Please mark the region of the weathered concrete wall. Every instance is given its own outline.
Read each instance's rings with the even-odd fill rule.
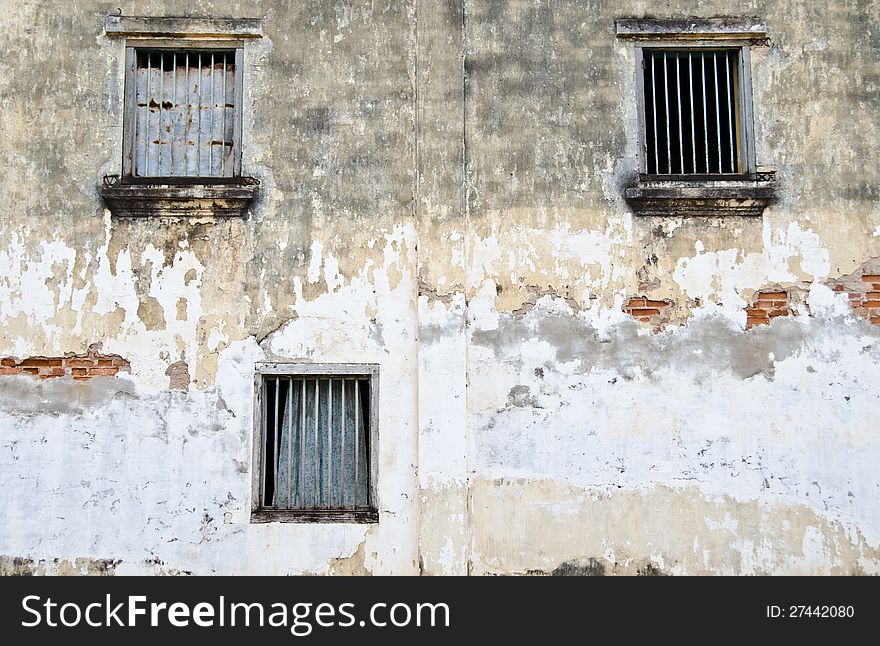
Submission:
[[[119,220],[110,217],[97,195],[102,175],[120,172],[123,45],[101,33],[110,3],[1,2],[0,134],[8,152],[0,182],[0,354],[17,360],[85,352],[93,342],[128,362],[128,371],[81,380],[0,373],[0,572],[654,573],[880,572],[880,445],[874,423],[880,395],[880,328],[855,314],[847,294],[870,303],[870,276],[880,273],[880,132],[876,66],[880,9],[876,3],[751,2],[735,11],[765,19],[773,46],[751,50],[758,163],[780,170],[779,200],[760,218],[637,218],[621,199],[638,166],[633,46],[614,37],[616,17],[727,16],[729,2],[614,3],[573,1],[331,2],[132,2],[124,14],[263,17],[265,34],[246,51],[243,170],[263,183],[247,220]],[[263,359],[380,363],[379,525],[250,524],[253,364]],[[789,313],[746,331],[747,314],[762,292],[785,292]],[[623,310],[634,296],[668,302],[660,332]]]

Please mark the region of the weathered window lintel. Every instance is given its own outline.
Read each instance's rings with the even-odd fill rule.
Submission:
[[[213,18],[128,16],[108,15],[105,20],[105,34],[109,37],[138,38],[188,38],[230,39],[259,38],[263,35],[262,18]]]
[[[765,44],[768,38],[766,25],[761,19],[750,17],[695,18],[681,19],[654,19],[644,18],[618,19],[615,24],[617,38],[642,41],[647,40],[746,40],[754,44]]]

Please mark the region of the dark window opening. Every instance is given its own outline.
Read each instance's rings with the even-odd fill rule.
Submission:
[[[648,174],[687,175],[740,174],[744,172],[741,157],[741,132],[739,108],[739,51],[734,49],[707,50],[703,49],[644,49],[644,109],[646,170]]]
[[[131,175],[139,177],[231,177],[236,174],[234,158],[236,146],[236,56],[234,50],[215,51],[207,50],[181,51],[136,49],[133,107],[134,124],[131,157]]]
[[[351,375],[327,376],[273,376],[263,377],[263,423],[260,508],[271,510],[314,510],[355,511],[372,509],[374,503],[370,498],[370,477],[371,385],[369,377]]]

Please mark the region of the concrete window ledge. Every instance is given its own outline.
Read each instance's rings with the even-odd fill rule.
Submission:
[[[244,217],[250,204],[255,197],[259,182],[256,178],[242,177],[219,183],[163,183],[159,180],[153,183],[124,183],[115,178],[105,178],[101,191],[101,196],[114,217]]]
[[[765,208],[773,202],[776,196],[774,173],[760,173],[757,179],[688,180],[640,179],[637,185],[625,189],[624,197],[636,215],[651,216],[762,216]]]

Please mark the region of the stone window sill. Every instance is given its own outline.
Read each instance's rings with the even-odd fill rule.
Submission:
[[[624,197],[636,215],[651,216],[742,216],[761,217],[767,206],[775,200],[775,173],[767,172],[750,177],[742,177],[727,179],[662,179],[642,175],[636,185],[625,189]]]
[[[165,181],[159,178],[154,182],[123,183],[117,178],[106,178],[101,189],[101,196],[114,217],[244,217],[250,204],[255,197],[259,182],[256,178],[242,177],[228,181],[204,183]]]

